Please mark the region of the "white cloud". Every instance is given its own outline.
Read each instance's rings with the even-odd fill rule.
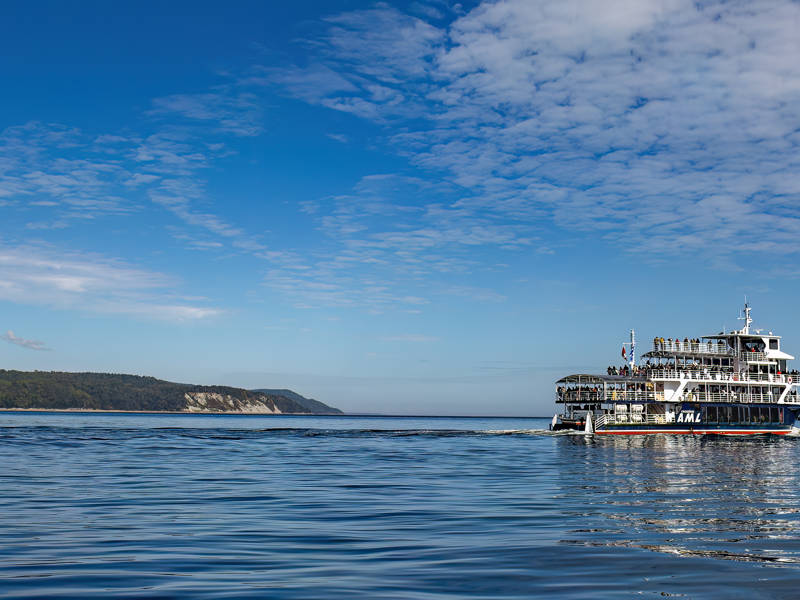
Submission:
[[[479,218],[476,227],[451,228],[463,241],[509,240],[508,247],[534,246],[541,229],[557,225],[559,239],[603,232],[613,240],[624,236],[626,250],[728,257],[797,254],[800,229],[800,117],[794,109],[800,99],[800,4],[775,0],[694,3],[687,0],[547,1],[510,0],[484,3],[439,29],[384,5],[328,19],[329,29],[312,48],[307,68],[286,75],[297,87],[317,63],[358,90],[321,89],[303,99],[381,122],[391,120],[400,125],[392,139],[395,149],[423,169],[441,174],[459,189],[460,199],[446,210],[460,209],[460,223]],[[385,231],[380,241],[422,246],[448,238],[441,230]],[[357,231],[350,215],[338,211],[327,214],[328,225],[370,243],[369,230]]]
[[[124,166],[117,161],[94,153],[92,142],[83,136],[80,131],[60,126],[32,122],[25,125],[10,127],[0,131],[0,198],[30,206],[53,206],[65,213],[77,215],[94,214],[122,214],[130,211],[134,208],[117,194],[117,187],[122,180],[130,177]]]
[[[350,141],[349,140],[348,136],[344,134],[339,134],[329,133],[325,135],[331,139],[332,139],[341,143],[347,143]]]
[[[148,112],[152,116],[173,118],[177,116],[192,120],[210,122],[211,126],[220,132],[248,137],[257,135],[262,132],[261,112],[256,97],[251,93],[236,90],[230,86],[221,86],[213,91],[193,94],[177,94],[155,99],[153,103],[153,109]]]
[[[292,92],[296,96],[308,101],[316,101],[331,94],[348,93],[356,93],[360,89],[344,77],[322,64],[317,64],[307,68],[290,70],[260,67],[254,71],[261,76],[260,82],[263,84],[275,81],[280,83]]]
[[[48,351],[50,350],[45,343],[40,341],[21,338],[16,336],[13,331],[9,330],[4,334],[0,335],[0,338],[10,343],[33,350],[40,351]]]
[[[252,253],[266,249],[260,241],[204,207],[213,204],[200,174],[214,163],[230,155],[231,151],[220,139],[260,133],[260,117],[254,97],[248,93],[235,93],[227,88],[204,94],[171,96],[155,100],[155,107],[149,114],[154,117],[185,117],[185,123],[148,123],[151,134],[125,136],[106,134],[90,136],[78,130],[56,125],[33,122],[0,131],[0,199],[4,206],[15,206],[21,211],[35,207],[41,210],[32,218],[26,219],[25,228],[41,231],[69,227],[75,220],[127,214],[151,209],[142,199],[150,198],[154,204],[167,209],[189,227],[204,229],[227,240],[219,247]],[[215,120],[214,129],[193,121]],[[114,147],[110,158],[107,147]]]
[[[51,247],[28,246],[16,247],[0,246],[0,300],[98,312],[125,314],[165,320],[191,320],[208,318],[222,314],[222,309],[176,302],[169,290],[176,283],[165,275],[136,268],[125,263],[95,254],[63,252]]]
[[[326,199],[306,211],[324,234],[324,248],[309,257],[302,272],[297,270],[281,256],[273,256],[274,267],[265,280],[266,285],[308,306],[341,306],[365,308],[372,312],[399,311],[408,312],[409,306],[429,304],[431,295],[455,295],[479,301],[503,301],[505,296],[492,290],[446,284],[448,277],[463,277],[487,268],[476,255],[475,248],[507,250],[528,246],[536,242],[519,225],[461,207],[453,202],[455,186],[390,174],[375,174],[361,179],[351,193]]]

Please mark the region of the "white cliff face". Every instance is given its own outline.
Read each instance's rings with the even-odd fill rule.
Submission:
[[[280,410],[270,399],[263,395],[257,395],[245,401],[230,395],[212,392],[187,392],[184,396],[186,400],[185,410],[191,412],[236,412],[258,414],[281,414]]]

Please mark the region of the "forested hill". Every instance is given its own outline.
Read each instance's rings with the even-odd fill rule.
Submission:
[[[31,372],[0,370],[0,408],[72,409],[136,411],[233,412],[276,414],[332,414],[341,412],[322,403],[306,405],[284,395],[260,392],[224,386],[202,386],[169,382],[150,377],[132,375],[99,373]],[[295,393],[285,390],[290,396]]]

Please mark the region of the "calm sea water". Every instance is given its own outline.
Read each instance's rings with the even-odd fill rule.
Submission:
[[[610,598],[675,596],[693,598],[796,598],[800,593],[800,478],[797,471],[800,439],[760,437],[594,437],[546,432],[547,420],[533,419],[289,417],[0,413],[0,591],[5,598],[392,598]]]

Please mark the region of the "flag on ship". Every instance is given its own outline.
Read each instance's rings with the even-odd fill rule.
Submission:
[[[621,354],[624,360],[625,357],[626,359],[626,350],[624,346],[623,345]]]

